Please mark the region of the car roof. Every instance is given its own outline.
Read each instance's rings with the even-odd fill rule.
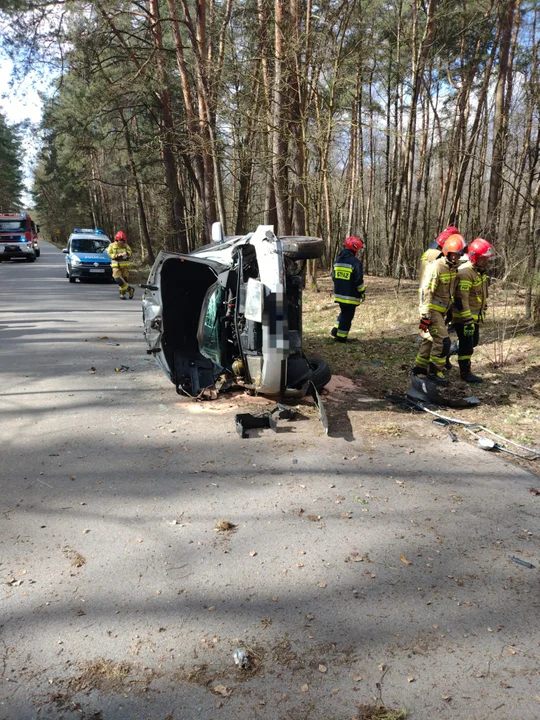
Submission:
[[[70,233],[69,240],[76,239],[74,238],[83,239],[97,239],[110,241],[109,237],[103,234],[87,233]]]

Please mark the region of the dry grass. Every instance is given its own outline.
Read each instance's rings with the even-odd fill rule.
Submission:
[[[86,558],[72,547],[68,546],[64,547],[64,552],[67,558],[71,561],[71,565],[78,568],[83,567],[86,563]]]
[[[398,710],[386,708],[384,705],[375,704],[363,704],[358,706],[357,713],[353,719],[354,720],[405,720],[408,715],[406,709]]]
[[[403,428],[399,425],[395,423],[384,423],[371,426],[370,431],[374,434],[382,436],[388,436],[401,437],[403,432]]]
[[[69,690],[74,693],[90,690],[99,690],[102,692],[117,692],[122,689],[132,670],[132,664],[125,662],[118,663],[108,659],[100,658],[80,665],[79,666],[79,673],[69,681]]]

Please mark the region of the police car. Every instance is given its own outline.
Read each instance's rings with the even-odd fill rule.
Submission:
[[[301,398],[312,385],[318,390],[331,379],[331,370],[323,359],[305,356],[302,344],[302,274],[305,260],[320,257],[324,251],[323,239],[308,237],[277,237],[272,226],[259,226],[257,230],[244,236],[224,236],[218,222],[213,229],[214,242],[185,255],[161,250],[150,273],[143,300],[144,334],[149,350],[179,392],[192,396],[212,396],[234,383],[251,392]]]
[[[69,237],[67,246],[62,252],[66,254],[66,276],[71,284],[78,279],[112,279],[111,259],[106,251],[111,241],[100,229],[75,228]]]

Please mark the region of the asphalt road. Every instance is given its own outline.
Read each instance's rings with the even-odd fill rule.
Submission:
[[[220,718],[338,720],[361,716],[358,706],[378,697],[388,708],[408,710],[410,719],[463,718],[474,720],[536,720],[540,715],[538,498],[528,491],[539,479],[462,441],[454,444],[422,416],[408,436],[390,437],[357,432],[354,437],[324,436],[312,410],[305,407],[303,419],[242,441],[234,432],[233,413],[265,402],[234,397],[202,405],[181,399],[145,352],[141,329],[140,290],[132,301],[119,302],[116,285],[67,283],[61,251],[43,242],[41,258],[34,264],[0,264],[0,418],[0,719],[75,718],[178,720]],[[253,663],[247,671],[234,666],[233,651],[246,647]],[[347,396],[327,398],[336,413],[347,414]],[[531,569],[510,562],[511,554],[537,566]],[[214,528],[220,519],[236,526],[222,533]],[[353,427],[362,426],[360,410]]]

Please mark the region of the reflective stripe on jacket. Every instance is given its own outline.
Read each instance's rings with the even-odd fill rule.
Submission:
[[[362,296],[365,291],[365,287],[363,279],[363,270],[362,263],[351,250],[344,248],[333,264],[332,277],[334,284],[334,301],[340,303],[355,305],[359,305],[362,299]]]
[[[443,257],[434,261],[429,265],[426,273],[420,288],[420,315],[428,315],[432,310],[444,313],[449,309],[453,301],[457,279],[457,270],[451,266],[446,257]]]
[[[107,253],[111,258],[111,267],[129,267],[131,263],[132,251],[129,245],[125,244],[121,244],[115,241],[108,246]],[[127,254],[127,259],[121,257]]]
[[[473,322],[478,322],[482,320],[487,307],[488,289],[488,281],[486,273],[482,272],[469,261],[458,268],[456,293],[454,307],[452,314],[452,323],[458,323],[469,324]]]

